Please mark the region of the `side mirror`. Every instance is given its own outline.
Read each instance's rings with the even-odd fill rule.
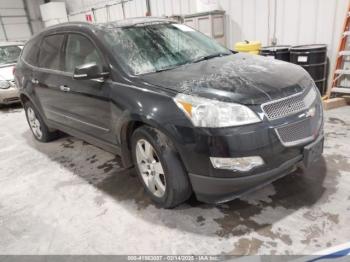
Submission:
[[[104,77],[109,75],[109,72],[104,72],[102,67],[98,65],[94,62],[90,63],[88,63],[81,65],[77,66],[74,71],[73,78],[74,79],[79,80],[94,79]]]

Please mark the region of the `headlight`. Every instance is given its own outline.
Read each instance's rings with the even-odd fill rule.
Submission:
[[[321,98],[320,97],[319,91],[314,81],[311,77],[304,77],[299,83],[300,86],[306,89],[309,89],[303,100],[306,107],[309,108],[315,101],[317,97]]]
[[[183,94],[178,94],[174,99],[179,108],[181,109],[192,122],[194,126],[201,127],[216,128],[221,127],[238,126],[250,124],[260,122],[261,120],[253,111],[246,106],[234,103],[228,103],[210,99]]]
[[[11,86],[9,82],[5,80],[0,80],[0,89],[6,89],[10,87]]]

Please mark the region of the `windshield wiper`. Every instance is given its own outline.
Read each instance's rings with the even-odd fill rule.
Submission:
[[[158,69],[155,71],[153,72],[159,72],[171,70],[179,67],[184,65],[188,63],[189,62],[184,62],[182,63],[181,63],[167,67],[159,69]]]
[[[217,53],[213,54],[204,56],[202,56],[192,61],[192,63],[197,63],[202,61],[211,59],[216,57],[220,57],[229,55],[232,53]]]
[[[179,66],[173,66],[171,67],[167,67],[160,69],[155,70],[154,72],[158,72],[156,73],[170,70],[177,68]]]
[[[151,73],[156,73],[171,70],[187,64],[193,63],[197,63],[202,61],[211,59],[216,57],[220,57],[229,55],[232,53],[227,53],[223,52],[221,53],[217,53],[205,56],[202,56],[194,60],[190,61],[188,61],[171,66],[159,69],[156,70]]]

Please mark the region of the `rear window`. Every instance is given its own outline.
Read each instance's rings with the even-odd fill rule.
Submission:
[[[25,62],[35,66],[37,65],[37,61],[39,50],[39,45],[40,41],[37,39],[33,39],[26,43],[23,49],[22,56],[21,56],[22,58]]]
[[[43,38],[43,40],[40,47],[39,62],[39,67],[51,69],[56,70],[61,70],[61,47],[64,39],[64,35],[62,34],[59,34],[55,35],[51,35]]]

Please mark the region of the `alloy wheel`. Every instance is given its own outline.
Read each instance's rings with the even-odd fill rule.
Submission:
[[[164,196],[166,189],[166,182],[163,167],[158,156],[153,147],[149,142],[143,139],[139,139],[136,144],[136,155],[137,165],[144,183],[152,194],[160,198]]]
[[[37,117],[34,111],[31,107],[28,107],[27,110],[27,115],[29,123],[30,126],[33,133],[36,137],[36,138],[41,139],[43,135],[41,128],[41,126],[40,122]]]

